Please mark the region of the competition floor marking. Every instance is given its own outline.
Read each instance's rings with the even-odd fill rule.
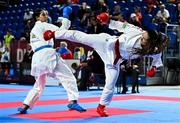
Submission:
[[[21,89],[9,88],[0,88],[0,92],[14,92],[23,91],[27,91],[29,89]]]
[[[154,96],[149,96],[133,95],[129,95],[125,96],[115,96],[113,97],[113,101],[124,100],[137,99],[150,100],[165,101],[169,101],[180,102],[180,98],[174,97],[170,97]],[[49,105],[63,104],[67,104],[68,103],[67,99],[57,99],[59,100],[55,99],[57,100],[39,100],[36,104],[36,106]],[[20,106],[23,103],[21,102],[0,102],[0,108],[11,108]],[[84,103],[97,102],[99,101],[99,97],[90,97],[86,98],[80,98],[79,101],[80,103]]]
[[[28,114],[22,114],[14,115],[15,117],[28,118],[44,120],[72,120],[84,118],[95,118],[100,116],[96,113],[96,108],[89,108],[86,112],[80,113],[76,111],[63,111],[47,112],[40,113]],[[149,112],[151,111],[143,110],[135,110],[119,108],[108,108],[107,111],[109,112],[109,116],[118,115],[122,115],[131,114],[140,113]]]

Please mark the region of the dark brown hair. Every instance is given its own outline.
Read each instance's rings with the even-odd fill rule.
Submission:
[[[33,18],[36,22],[37,21],[37,17],[39,17],[41,13],[43,10],[44,9],[36,9],[34,13],[33,14]]]
[[[134,48],[134,54],[138,54],[142,56],[147,55],[149,55],[158,54],[164,50],[167,45],[169,41],[168,37],[164,34],[156,31],[157,30],[148,30],[147,32],[149,36],[149,38],[146,45],[142,46],[142,49],[138,48]]]

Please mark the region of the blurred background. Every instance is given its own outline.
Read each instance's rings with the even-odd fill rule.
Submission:
[[[0,83],[7,84],[12,83],[17,84],[30,85],[34,84],[34,78],[30,75],[31,63],[33,52],[29,43],[29,39],[30,32],[34,24],[34,21],[32,17],[34,10],[38,8],[43,8],[47,10],[49,14],[48,23],[52,23],[60,27],[61,23],[57,18],[63,16],[63,9],[68,6],[72,8],[72,12],[69,17],[72,23],[70,29],[82,31],[88,33],[102,33],[102,27],[97,23],[96,16],[103,12],[107,12],[112,19],[125,22],[126,21],[142,28],[143,29],[155,29],[168,35],[170,41],[162,56],[164,67],[158,68],[155,77],[146,77],[146,71],[150,66],[152,59],[148,58],[144,58],[138,65],[139,70],[138,79],[138,85],[180,85],[180,11],[180,0],[103,0],[28,0],[0,0],[0,71]],[[94,52],[92,48],[85,45],[60,40],[55,42],[55,47],[60,56],[64,58],[67,61],[78,81],[79,90],[87,90],[92,86],[103,87],[105,78],[104,75],[103,65],[102,61],[92,52]],[[124,75],[127,76],[126,82],[127,86],[132,85],[132,71]],[[122,77],[118,78],[117,87],[123,86]],[[67,42],[62,47],[62,42]],[[62,50],[64,46],[66,50]]]

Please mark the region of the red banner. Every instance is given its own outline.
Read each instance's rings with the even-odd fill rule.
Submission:
[[[11,44],[11,47],[10,52],[11,62],[22,62],[23,58],[24,55],[26,51],[26,47],[28,43],[25,41],[15,41],[17,40],[13,41]]]

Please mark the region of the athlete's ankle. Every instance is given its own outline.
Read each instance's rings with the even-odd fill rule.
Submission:
[[[77,100],[72,100],[68,103],[72,104],[77,103]]]
[[[29,107],[29,105],[25,104],[23,104],[21,108],[25,110],[27,110]]]

